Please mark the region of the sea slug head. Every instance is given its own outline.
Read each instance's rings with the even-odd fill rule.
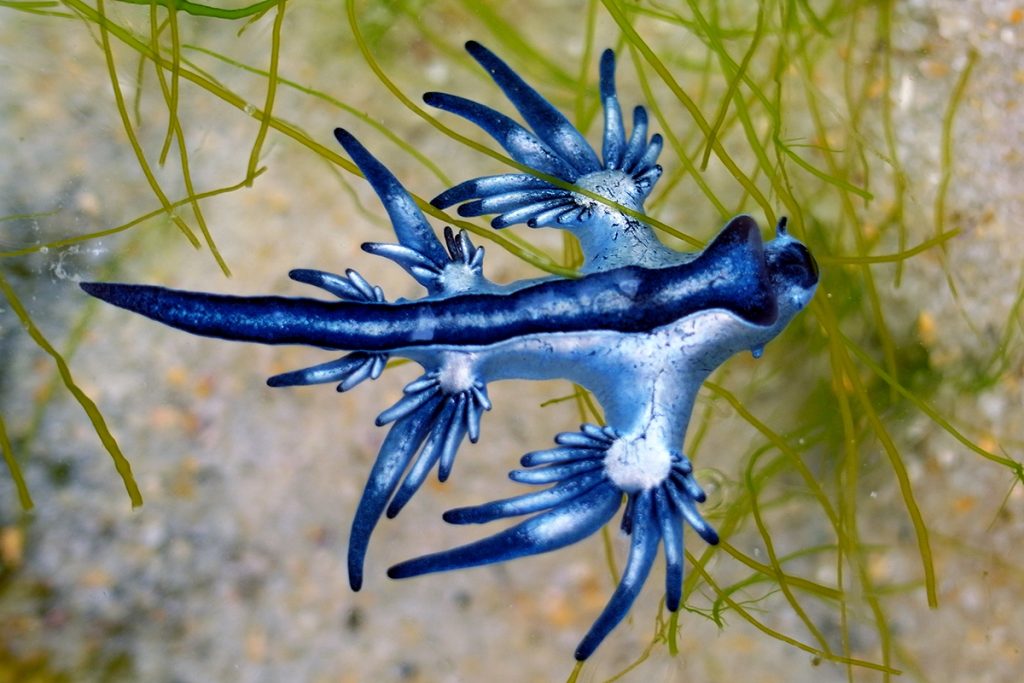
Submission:
[[[819,279],[818,264],[806,246],[786,232],[786,218],[779,221],[776,238],[764,244],[764,256],[770,284],[778,300],[780,322],[784,325],[809,303],[815,292]]]

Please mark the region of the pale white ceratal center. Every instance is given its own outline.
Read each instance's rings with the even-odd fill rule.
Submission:
[[[480,285],[480,269],[462,261],[452,261],[446,265],[439,278],[446,294],[454,294],[473,291]]]
[[[645,195],[640,189],[632,176],[620,170],[606,169],[582,176],[574,183],[579,187],[591,193],[607,198],[628,208],[637,211],[642,210],[642,201]],[[579,206],[592,210],[603,207],[611,211],[615,209],[582,194],[575,194],[574,199]]]
[[[665,481],[671,472],[672,458],[670,450],[656,440],[649,439],[645,433],[635,436],[628,436],[615,439],[607,449],[604,459],[604,470],[609,479],[624,492],[631,493],[656,487]]]
[[[438,385],[443,392],[450,395],[469,391],[474,385],[479,383],[475,370],[475,354],[463,353],[446,353],[443,358],[443,362],[437,372]]]

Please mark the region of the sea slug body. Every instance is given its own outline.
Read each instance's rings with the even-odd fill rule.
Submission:
[[[460,443],[479,439],[481,415],[492,408],[486,386],[499,379],[566,379],[586,387],[603,407],[605,424],[556,435],[554,448],[526,454],[510,478],[526,485],[546,487],[511,498],[448,511],[443,518],[452,524],[476,524],[514,517],[526,518],[508,529],[466,545],[399,563],[388,570],[390,578],[403,578],[511,560],[560,548],[589,536],[610,521],[625,501],[620,527],[630,536],[629,556],[618,588],[576,650],[576,659],[587,659],[629,610],[650,572],[659,544],[665,549],[667,609],[677,611],[682,597],[684,522],[712,545],[719,539],[697,510],[705,498],[682,447],[697,391],[710,373],[731,356],[745,350],[758,354],[812,298],[818,281],[818,268],[808,249],[779,224],[774,239],[763,243],[756,221],[738,215],[699,253],[683,253],[663,245],[643,219],[643,204],[660,176],[661,136],[649,136],[646,110],[636,107],[629,137],[614,86],[614,53],[606,50],[599,65],[604,131],[601,157],[559,111],[485,47],[470,41],[466,49],[493,78],[530,128],[482,104],[450,94],[427,93],[425,102],[475,123],[497,140],[514,160],[537,171],[470,179],[440,194],[432,203],[465,216],[492,215],[495,229],[517,224],[566,230],[578,238],[584,257],[579,279],[551,277],[504,284],[493,283],[483,275],[484,249],[473,244],[466,233],[445,228],[442,242],[400,182],[347,131],[336,129],[336,137],[379,196],[392,221],[398,244],[367,243],[363,250],[396,262],[427,291],[421,299],[392,301],[352,269],[343,275],[294,269],[290,277],[333,295],[331,300],[274,296],[236,297],[131,284],[83,283],[81,288],[95,297],[193,334],[268,344],[302,344],[347,352],[339,359],[269,378],[271,387],[335,382],[342,392],[381,374],[389,357],[409,358],[423,366],[423,375],[406,386],[401,398],[377,417],[377,425],[390,424],[352,523],[347,562],[352,589],[361,588],[368,541],[381,516],[396,517],[434,469],[442,482],[450,476]]]

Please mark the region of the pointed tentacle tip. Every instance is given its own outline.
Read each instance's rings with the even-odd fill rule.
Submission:
[[[79,286],[83,291],[91,296],[116,306],[121,306],[128,294],[134,286],[115,283],[101,282],[78,282]]]
[[[776,228],[776,236],[781,237],[786,235],[788,231],[787,230],[788,218],[785,216],[781,216],[778,221]]]
[[[426,91],[421,97],[424,103],[430,106],[439,107],[439,103],[445,96],[445,94],[437,91]]]
[[[614,50],[610,48],[607,48],[602,51],[600,58],[600,73],[602,77],[613,78],[616,64],[615,61],[615,54]]]
[[[345,129],[340,127],[336,127],[333,132],[335,137],[338,142],[345,150],[351,154],[351,148],[362,148],[362,146],[352,133]]]

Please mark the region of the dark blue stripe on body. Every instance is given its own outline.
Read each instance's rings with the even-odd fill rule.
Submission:
[[[754,324],[771,325],[777,317],[777,305],[769,282],[757,227],[753,220],[745,216],[735,219],[696,260],[665,269],[625,267],[572,280],[547,281],[507,294],[467,294],[444,299],[391,304],[320,300],[274,296],[240,297],[174,290],[150,286],[83,282],[82,288],[94,296],[163,323],[198,335],[271,344],[303,344],[346,350],[382,351],[402,347],[432,345],[486,345],[529,334],[607,330],[643,333],[705,309],[725,309]]]

